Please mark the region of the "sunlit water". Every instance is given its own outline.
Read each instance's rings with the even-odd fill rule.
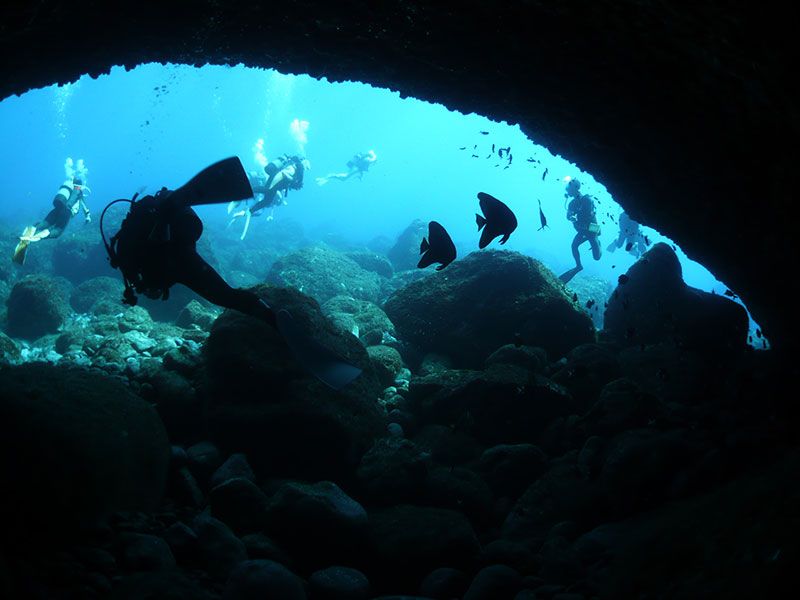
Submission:
[[[503,200],[516,214],[520,225],[505,247],[536,257],[558,274],[574,265],[569,247],[575,231],[565,217],[564,178],[579,178],[583,191],[598,199],[603,257],[595,263],[586,244],[581,248],[585,270],[575,278],[597,276],[613,282],[636,261],[623,248],[609,254],[604,248],[618,236],[616,222],[621,210],[603,185],[589,174],[526,137],[518,127],[452,111],[440,105],[400,97],[397,93],[355,82],[339,83],[245,67],[194,67],[150,64],[128,71],[119,67],[96,80],[85,76],[73,84],[36,90],[0,101],[1,161],[5,174],[0,219],[16,228],[38,220],[49,210],[52,196],[63,179],[65,157],[83,158],[89,170],[89,205],[96,216],[108,200],[131,196],[135,191],[179,186],[205,166],[225,156],[238,155],[248,170],[260,170],[264,160],[283,153],[304,153],[313,164],[302,190],[290,193],[287,206],[276,208],[272,224],[264,216],[253,218],[245,245],[267,235],[280,223],[299,222],[310,239],[343,238],[362,245],[381,235],[393,239],[414,219],[439,220],[451,234],[461,255],[477,249],[477,191],[485,191]],[[676,248],[687,285],[722,295],[728,288],[667,238],[651,228],[642,227],[651,243],[663,241]],[[379,159],[363,178],[315,185],[314,178],[342,170],[354,153],[374,149]],[[207,228],[223,228],[228,218],[225,205],[197,209]],[[539,231],[539,201],[550,228]],[[499,148],[510,148],[511,160],[497,157]],[[306,126],[300,136],[297,123]],[[70,227],[83,226],[79,218]],[[759,349],[763,341],[752,336]],[[751,334],[758,327],[751,319]]]

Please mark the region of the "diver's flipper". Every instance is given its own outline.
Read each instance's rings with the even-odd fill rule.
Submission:
[[[245,171],[238,157],[231,157],[210,165],[201,171],[187,183],[173,192],[170,201],[183,206],[194,206],[220,203],[247,199],[253,197],[253,192]]]
[[[245,223],[240,239],[242,241],[244,240],[248,231],[251,219],[251,213],[248,209],[245,213],[245,219],[246,217]]]
[[[230,215],[237,206],[238,205],[238,201],[232,201],[228,203],[227,208],[227,214],[229,214]]]
[[[276,313],[277,328],[289,346],[298,362],[308,371],[328,386],[336,390],[340,389],[352,381],[362,373],[361,369],[344,361],[343,359],[302,332],[289,312],[282,308]]]
[[[565,284],[569,283],[574,276],[582,270],[582,267],[575,267],[567,271],[559,276],[559,279]]]
[[[33,226],[27,226],[24,230],[19,242],[15,248],[12,258],[13,262],[20,265],[24,265],[27,249],[30,242],[29,240],[37,229]],[[27,238],[29,239],[22,239]]]

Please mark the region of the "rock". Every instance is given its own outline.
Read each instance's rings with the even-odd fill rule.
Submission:
[[[361,300],[345,295],[338,295],[323,303],[322,308],[323,312],[336,326],[360,339],[365,346],[380,345],[394,339],[396,335],[395,327],[382,309],[372,302]]]
[[[191,300],[180,312],[175,321],[176,325],[183,328],[190,328],[194,326],[205,330],[209,330],[218,315],[215,311],[208,308],[196,300]]]
[[[402,358],[397,350],[392,347],[381,345],[367,347],[367,351],[379,381],[383,385],[388,385],[394,382],[396,376],[403,366]]]
[[[140,600],[145,598],[163,600],[213,600],[218,599],[219,595],[204,589],[202,585],[179,570],[170,570],[136,574],[120,578],[114,585],[113,596],[114,600]]]
[[[521,573],[534,573],[538,572],[540,565],[539,557],[533,553],[529,547],[523,543],[515,542],[503,539],[497,539],[485,545],[482,550],[481,555],[481,563],[487,566],[500,564],[508,566]]]
[[[458,510],[466,514],[471,521],[476,524],[488,524],[492,517],[491,513],[493,496],[491,491],[481,477],[469,469],[461,467],[437,467],[430,470],[427,480],[427,505]]]
[[[392,264],[395,270],[399,271],[415,269],[419,261],[420,251],[420,244],[422,240],[427,234],[427,223],[420,220],[414,220],[399,236],[394,244],[388,252],[388,257]]]
[[[621,376],[621,369],[617,355],[608,345],[598,344],[583,344],[571,350],[566,356],[566,360],[552,376],[552,380],[566,388],[575,400],[577,405],[576,412],[582,412],[593,405],[601,389],[605,384]]]
[[[280,286],[292,287],[314,298],[322,304],[337,295],[346,294],[361,300],[377,301],[380,290],[380,276],[362,268],[354,261],[344,255],[325,246],[311,246],[295,251],[276,260],[267,276],[267,282]]]
[[[7,485],[0,501],[0,510],[12,510],[15,517],[9,524],[23,529],[33,518],[37,528],[52,527],[53,531],[99,519],[116,510],[152,510],[160,501],[165,487],[170,451],[163,425],[152,407],[129,391],[128,386],[92,371],[39,364],[29,364],[16,367],[0,367],[0,387],[3,391],[3,400],[0,404],[0,423],[5,424],[0,440],[0,478],[14,485]]]
[[[222,458],[219,449],[211,442],[205,441],[193,445],[187,449],[188,466],[193,475],[197,478],[201,485],[205,486],[209,482],[212,475],[222,465]]]
[[[277,562],[266,560],[246,560],[236,567],[226,584],[223,596],[223,600],[262,600],[270,598],[285,600],[303,600],[307,598],[302,580]]]
[[[483,452],[478,463],[478,468],[495,494],[499,496],[505,496],[515,499],[548,468],[548,459],[544,452],[536,446],[531,444],[518,444],[514,445],[502,444],[488,449]]]
[[[179,521],[172,524],[164,533],[164,539],[170,547],[172,554],[176,557],[178,561],[184,561],[195,557],[197,552],[198,537],[192,529],[184,523]]]
[[[541,546],[539,552],[541,559],[541,568],[539,574],[545,581],[568,585],[582,578],[583,574],[581,564],[570,543],[564,537],[556,535],[549,537]]]
[[[165,426],[172,441],[187,443],[197,440],[205,431],[205,420],[207,416],[207,408],[202,397],[197,394],[191,382],[177,372],[164,369],[156,359],[143,364],[141,371],[137,378],[148,387],[140,393],[145,399],[154,404]]]
[[[421,451],[428,453],[433,461],[446,466],[454,466],[463,464],[477,458],[480,454],[482,448],[469,432],[442,425],[429,425],[422,428],[415,436],[413,441]]]
[[[606,308],[603,338],[624,346],[634,346],[671,342],[682,348],[707,352],[740,352],[745,349],[748,330],[748,316],[742,306],[720,295],[712,294],[687,286],[682,279],[682,270],[677,256],[667,243],[659,243],[652,246],[626,273],[626,283],[618,285]]]
[[[0,331],[0,359],[7,361],[14,361],[18,359],[20,355],[20,350],[16,343],[4,333]]]
[[[522,586],[522,578],[518,572],[506,565],[493,565],[481,569],[474,578],[462,600],[493,600],[503,598],[513,598]]]
[[[653,419],[665,413],[665,409],[658,399],[640,388],[636,383],[626,378],[621,378],[610,382],[604,386],[596,403],[581,420],[581,425],[589,434],[610,437],[628,430],[646,426]]]
[[[574,408],[571,397],[563,388],[543,377],[510,365],[495,364],[485,371],[449,371],[436,375],[412,378],[408,395],[409,400],[418,403],[420,408],[420,418],[425,421],[451,426],[457,424],[485,444],[534,442],[547,425],[556,417],[570,414]]]
[[[140,306],[129,307],[122,313],[122,317],[116,320],[120,332],[125,333],[131,331],[136,331],[147,334],[153,329],[155,325],[150,315],[146,309]]]
[[[7,321],[6,330],[10,336],[33,340],[50,333],[56,333],[65,320],[70,310],[67,302],[69,285],[62,280],[38,275],[26,277],[14,285],[6,303],[7,307]]]
[[[216,320],[205,346],[207,381],[205,392],[210,399],[209,422],[213,440],[227,452],[244,452],[255,472],[261,476],[300,477],[307,479],[336,479],[353,475],[357,458],[385,426],[379,407],[374,401],[380,388],[365,349],[353,336],[339,331],[322,316],[315,301],[294,290],[263,287],[258,290],[269,304],[289,308],[298,326],[325,346],[364,370],[362,374],[339,393],[331,390],[302,370],[277,332],[265,324],[234,311],[227,311]]]
[[[445,509],[400,505],[370,513],[370,530],[374,551],[371,568],[367,570],[376,585],[397,589],[415,589],[424,576],[444,564],[457,568],[469,569],[475,563],[479,550],[479,543],[469,522],[461,513]],[[401,570],[396,565],[404,565]]]
[[[99,309],[103,313],[102,302],[116,302],[120,313],[122,307],[119,303],[124,290],[124,285],[121,279],[104,276],[100,276],[84,281],[75,287],[70,296],[70,304],[75,311],[81,313],[94,313]]]
[[[195,478],[187,467],[181,467],[170,475],[168,493],[169,497],[176,502],[178,506],[183,506],[193,508],[198,508],[203,505],[205,498]]]
[[[494,364],[506,364],[520,367],[532,372],[541,373],[548,363],[546,352],[541,348],[529,346],[511,344],[507,344],[498,349],[488,356],[485,362],[485,366],[488,367]]]
[[[243,478],[255,483],[255,476],[249,464],[245,455],[240,453],[235,453],[230,456],[213,474],[211,478],[211,486],[215,487],[222,484],[230,479],[237,478]]]
[[[264,559],[278,562],[289,568],[291,567],[291,561],[286,552],[282,549],[271,539],[262,533],[255,533],[246,535],[241,538],[246,547],[249,558],[254,559]]]
[[[586,440],[578,455],[577,463],[579,471],[588,479],[593,479],[600,471],[602,467],[604,458],[605,442],[600,436],[592,436]]]
[[[251,481],[244,478],[229,479],[213,488],[209,496],[209,502],[213,516],[219,519],[231,528],[236,533],[251,533],[261,530],[267,522],[267,510],[270,499]]]
[[[165,540],[157,536],[135,533],[124,533],[120,537],[122,565],[126,568],[133,571],[163,570],[175,567],[176,562],[168,544]]]
[[[334,566],[312,573],[308,581],[309,594],[313,600],[368,600],[370,596],[370,585],[366,576],[358,570],[346,567]]]
[[[553,463],[549,470],[532,484],[519,499],[503,524],[503,537],[513,541],[524,541],[528,543],[539,543],[543,542],[552,526],[562,521],[569,520],[575,521],[583,529],[596,525],[607,515],[608,511],[604,496],[598,486],[585,479],[576,466],[574,453]]]
[[[361,555],[367,532],[367,513],[361,505],[347,495],[335,483],[324,481],[315,484],[285,483],[277,491],[269,504],[265,531],[291,553],[311,568]]]
[[[497,349],[520,338],[527,344],[542,347],[549,356],[559,358],[579,344],[594,341],[594,327],[587,314],[574,306],[563,286],[553,274],[536,260],[514,252],[500,251],[483,251],[473,253],[454,263],[445,271],[433,274],[423,281],[411,283],[391,296],[383,306],[402,339],[414,345],[423,352],[434,352],[450,356],[458,367],[476,368],[482,366],[487,357]]]
[[[192,345],[185,343],[177,347],[164,348],[163,357],[163,365],[166,370],[172,371],[188,379],[194,378],[202,366],[203,358],[201,352]]]
[[[428,466],[429,458],[412,442],[405,439],[392,437],[377,440],[373,446],[362,458],[357,472],[357,476],[364,495],[372,503],[383,505],[417,501],[425,496],[427,488]]]
[[[200,514],[193,520],[192,527],[198,537],[198,561],[211,577],[219,581],[226,580],[235,567],[247,559],[247,553],[244,545],[224,523],[206,514]]]
[[[442,567],[434,570],[424,578],[420,587],[420,595],[436,599],[447,600],[454,598],[461,598],[466,591],[470,582],[467,576],[463,572],[456,569],[446,567]]]
[[[345,255],[359,265],[362,269],[376,273],[384,278],[389,279],[393,276],[393,269],[392,264],[386,256],[369,251],[354,251],[345,253]]]

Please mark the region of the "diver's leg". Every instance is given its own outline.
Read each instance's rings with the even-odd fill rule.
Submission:
[[[275,313],[254,292],[233,288],[195,251],[187,252],[179,259],[176,281],[184,285],[214,304],[226,308],[230,308],[260,319],[275,327],[276,323]]]
[[[598,235],[591,235],[587,237],[591,247],[594,260],[599,261],[602,255],[602,250],[600,246],[599,241]]]
[[[585,233],[577,232],[572,242],[571,248],[573,257],[575,261],[577,269],[582,269],[582,265],[580,257],[579,247],[586,239]]]

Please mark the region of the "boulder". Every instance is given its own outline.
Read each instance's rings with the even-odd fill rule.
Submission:
[[[392,262],[384,255],[369,251],[353,251],[346,253],[346,256],[355,262],[363,269],[376,273],[382,277],[388,279],[392,278],[393,272]]]
[[[322,306],[323,313],[331,319],[333,323],[348,333],[351,333],[361,340],[365,346],[378,345],[394,339],[396,333],[395,328],[383,310],[372,302],[357,299],[350,296],[338,295],[325,302]]]
[[[530,444],[518,444],[512,445],[502,444],[490,448],[484,451],[478,463],[478,469],[496,495],[515,499],[548,468],[548,460],[546,454],[537,446]]]
[[[121,278],[116,278],[105,276],[100,276],[84,281],[75,287],[72,292],[70,298],[70,304],[75,311],[81,313],[94,313],[100,306],[102,302],[116,302],[120,313],[123,307],[120,303],[124,289],[124,285]]]
[[[403,367],[403,362],[400,354],[396,349],[384,345],[368,346],[367,351],[379,381],[383,385],[388,386],[394,383],[397,375]]]
[[[0,474],[7,485],[0,501],[5,514],[14,516],[10,523],[22,527],[34,520],[37,526],[71,526],[102,517],[113,511],[124,509],[153,509],[161,499],[165,486],[170,455],[170,449],[164,428],[154,409],[118,380],[108,378],[94,371],[37,364],[27,364],[20,367],[0,367],[0,387],[3,391],[3,401],[0,405],[0,421],[5,429],[0,438]]]
[[[371,449],[365,453],[358,468],[357,475],[363,495],[373,504],[383,505],[418,501],[426,495],[429,457],[412,442],[403,438],[391,437],[377,440]]]
[[[217,312],[205,306],[196,300],[192,300],[180,311],[174,323],[179,327],[186,328],[196,327],[205,330],[209,330],[218,315]]]
[[[427,234],[428,226],[426,222],[419,220],[414,220],[398,237],[394,244],[388,252],[388,257],[396,271],[401,271],[415,269],[419,261],[420,253],[420,245],[422,240]]]
[[[267,276],[267,282],[277,285],[291,287],[311,296],[319,302],[324,303],[335,296],[345,294],[355,298],[375,302],[379,297],[381,277],[375,273],[364,269],[347,256],[328,247],[319,245],[301,249],[284,256],[275,261]]]
[[[6,330],[10,336],[33,340],[50,333],[56,333],[65,320],[70,311],[68,300],[69,284],[63,280],[39,275],[25,277],[13,286],[7,301],[7,323]]]
[[[547,355],[545,351],[541,348],[529,346],[512,344],[508,344],[498,349],[486,358],[485,366],[488,367],[494,364],[506,364],[520,367],[536,373],[541,373],[548,364]]]
[[[263,322],[234,311],[227,311],[216,320],[204,348],[206,367],[205,393],[209,396],[209,423],[213,440],[227,453],[244,452],[257,474],[315,479],[337,479],[353,471],[361,454],[384,427],[379,407],[373,399],[379,395],[380,387],[365,349],[354,337],[338,330],[320,314],[318,303],[296,290],[263,286],[255,290],[272,306],[286,307],[291,311],[298,326],[323,345],[365,371],[345,388],[337,392],[328,388],[301,369],[279,334]]]
[[[229,479],[213,488],[210,493],[209,499],[212,515],[223,522],[232,529],[235,533],[242,534],[257,532],[263,528],[267,521],[267,509],[270,499],[251,481],[244,478]]]
[[[613,348],[606,344],[597,344],[593,343],[580,345],[573,349],[566,355],[566,359],[552,375],[553,380],[568,390],[576,402],[576,412],[582,412],[592,406],[596,400],[601,389],[605,384],[621,375],[621,369],[617,355]]]
[[[594,341],[594,327],[588,315],[574,305],[561,282],[540,262],[516,252],[500,251],[480,251],[472,254],[423,280],[411,283],[391,296],[383,306],[402,339],[424,352],[435,352],[451,357],[457,366],[475,368],[482,366],[489,355],[503,345],[518,342],[543,348],[550,357],[559,358],[580,344]]]
[[[705,292],[686,285],[682,278],[682,269],[677,256],[670,246],[659,242],[651,248],[623,275],[606,308],[603,338],[623,346],[636,346],[672,342],[684,349],[714,352],[739,352],[746,347],[749,317],[742,306],[722,296]]]
[[[522,578],[516,570],[504,565],[492,565],[482,569],[476,575],[462,600],[493,600],[501,598],[513,598],[522,587]]]
[[[243,542],[222,522],[203,512],[195,518],[191,526],[197,537],[197,556],[199,564],[206,570],[212,578],[218,581],[225,581],[234,569],[241,563],[247,559],[246,549]]]
[[[302,580],[282,565],[276,562],[267,560],[247,560],[238,565],[227,581],[223,595],[223,600],[261,600],[274,598],[284,600],[305,600],[307,597]]]
[[[355,569],[338,566],[333,566],[310,574],[308,585],[310,596],[315,600],[368,600],[370,596],[370,585],[366,575]]]

